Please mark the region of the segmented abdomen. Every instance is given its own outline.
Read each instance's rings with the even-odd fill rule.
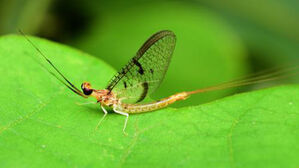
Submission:
[[[142,104],[127,104],[121,103],[117,105],[116,106],[115,108],[116,110],[132,114],[136,113],[140,113],[152,111],[160,109],[165,107],[179,100],[183,100],[187,98],[188,96],[189,95],[185,92],[181,92],[176,94],[160,100],[155,102],[148,103]]]

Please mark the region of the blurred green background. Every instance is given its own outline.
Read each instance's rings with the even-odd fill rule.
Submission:
[[[54,0],[5,0],[0,2],[0,35],[16,33],[18,28],[22,29],[25,33],[42,37],[72,46],[92,55],[104,60],[116,69],[120,69],[132,57],[147,38],[157,31],[166,29],[174,31],[177,36],[177,44],[169,70],[161,87],[153,96],[158,99],[180,91],[187,91],[216,84],[236,78],[245,74],[257,72],[264,69],[286,65],[297,60],[299,49],[299,2],[294,0],[268,0],[260,1],[254,0],[250,1],[229,0],[225,1],[205,0],[169,1],[164,0],[142,1],[133,0],[129,1],[66,0],[62,1]],[[178,103],[176,106],[194,105],[212,100],[235,92],[237,90],[225,90],[197,95],[193,98],[182,103]],[[100,75],[97,80],[102,80]]]

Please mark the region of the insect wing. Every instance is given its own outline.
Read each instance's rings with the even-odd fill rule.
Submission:
[[[137,103],[143,100],[154,91],[158,88],[164,77],[169,65],[175,46],[176,38],[173,32],[169,31],[160,31],[149,38],[142,46],[138,51],[135,57],[132,58],[127,65],[122,68],[112,79],[107,87],[108,90],[113,91],[122,102],[129,103]]]

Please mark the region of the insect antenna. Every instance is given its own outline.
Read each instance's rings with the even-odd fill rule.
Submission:
[[[86,96],[75,86],[60,72],[52,62],[48,59],[34,43],[20,30],[18,30],[21,35],[24,36],[24,37],[35,49],[51,66],[65,81],[64,81],[61,79],[54,73],[45,67],[44,65],[40,64],[40,65],[63,84],[70,89],[70,90],[79,95],[86,98],[88,96]]]

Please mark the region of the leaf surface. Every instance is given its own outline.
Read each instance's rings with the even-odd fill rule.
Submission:
[[[176,109],[168,108],[154,112],[130,116],[127,129],[129,136],[124,136],[122,132],[124,117],[113,113],[108,116],[96,132],[95,127],[103,114],[98,105],[78,106],[77,102],[95,101],[81,98],[71,92],[40,67],[33,58],[39,58],[38,54],[23,37],[12,35],[0,37],[1,78],[0,107],[0,167],[141,167],[257,167],[295,167],[299,165],[298,159],[299,121],[299,86],[293,85],[273,88],[236,95],[209,103],[196,106]],[[37,38],[32,38],[33,41],[74,84],[79,87],[82,81],[90,81],[95,88],[105,88],[106,83],[115,72],[110,66],[100,60],[72,48]]]

